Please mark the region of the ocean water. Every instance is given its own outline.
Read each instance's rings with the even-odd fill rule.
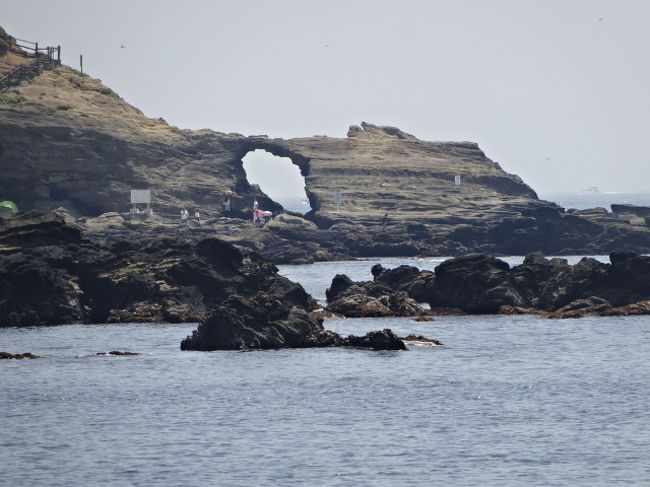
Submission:
[[[122,324],[0,329],[0,350],[46,355],[42,360],[0,361],[0,486],[116,485],[121,486],[431,486],[575,486],[650,485],[650,317],[620,317],[554,321],[528,316],[437,317],[435,322],[417,322],[404,318],[328,320],[325,326],[341,333],[362,334],[372,329],[391,328],[399,334],[421,334],[441,340],[445,347],[413,346],[407,352],[377,352],[353,349],[292,350],[237,352],[180,352],[179,343],[196,324]],[[282,267],[283,274],[299,276],[306,288],[318,287],[325,274],[344,272],[355,277],[369,271],[372,261]],[[141,355],[129,357],[95,355],[112,350],[135,351]],[[385,267],[413,260],[382,260]]]
[[[565,208],[583,209],[603,207],[611,212],[611,204],[629,204],[637,206],[650,206],[650,193],[611,192],[605,191],[584,191],[579,193],[559,192],[543,192],[539,193],[540,199],[554,202]]]

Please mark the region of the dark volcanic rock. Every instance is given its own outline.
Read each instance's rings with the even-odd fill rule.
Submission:
[[[604,299],[594,296],[588,298],[576,300],[560,308],[549,315],[550,318],[560,318],[564,319],[569,318],[578,318],[590,315],[599,315],[609,311],[613,308],[610,303]]]
[[[347,341],[348,346],[367,348],[371,348],[374,350],[406,350],[405,343],[389,329],[385,329],[382,331],[376,331],[367,333],[364,337],[348,336]]]
[[[110,246],[83,238],[79,230],[55,214],[25,213],[0,223],[0,326],[45,325],[78,322],[94,323],[146,321],[198,321],[207,310],[234,295],[244,298],[265,293],[287,305],[311,311],[317,304],[300,286],[279,275],[275,266],[254,254],[243,254],[231,245],[216,239],[205,239],[196,244],[177,238],[165,238],[141,246],[112,242]]]
[[[408,296],[406,292],[393,290],[387,283],[378,280],[374,281],[354,282],[346,275],[337,275],[333,278],[331,286],[325,291],[328,303],[327,310],[347,317],[380,317],[403,316],[418,316],[427,315],[428,311],[421,308],[417,302]]]
[[[100,352],[95,355],[102,356],[106,356],[104,355],[111,356],[135,356],[140,355],[139,353],[124,351],[112,351],[104,353]]]
[[[164,238],[141,245],[125,242],[102,243],[83,238],[80,231],[56,214],[25,213],[0,224],[0,326],[22,326],[85,322],[90,323],[148,321],[201,321],[197,330],[181,343],[183,349],[205,350],[224,349],[261,349],[291,347],[363,346],[380,349],[398,347],[399,343],[386,339],[386,332],[368,339],[344,338],[323,328],[322,321],[307,314],[316,307],[316,302],[302,287],[279,275],[275,266],[254,253],[244,254],[228,243],[210,237],[195,243],[178,238]],[[129,355],[133,353],[114,351],[109,355]]]
[[[435,270],[435,283],[430,295],[430,302],[431,308],[457,308],[469,313],[497,313],[501,305],[524,306],[524,300],[517,289],[512,283],[510,277],[510,267],[507,263],[495,258],[479,254],[472,254],[467,256],[448,260],[440,264]]]
[[[650,257],[640,256],[627,252],[610,253],[611,264],[605,264],[590,258],[584,258],[571,267],[564,259],[546,259],[539,253],[527,255],[523,264],[512,268],[507,263],[478,253],[445,261],[435,269],[435,279],[429,288],[431,308],[447,307],[458,308],[467,313],[496,313],[513,314],[530,313],[551,314],[552,317],[577,317],[590,314],[643,313],[645,309],[644,301],[650,300]]]
[[[181,342],[181,350],[222,350],[300,348],[339,346],[343,344],[340,336],[323,328],[322,321],[312,318],[302,309],[295,306],[291,307],[264,293],[249,299],[231,297],[221,305],[214,308],[200,323],[196,331]]]
[[[628,204],[612,204],[611,207],[613,213],[624,214],[630,214],[642,217],[650,216],[650,207],[632,205]]]
[[[370,269],[375,281],[386,283],[392,290],[406,292],[409,297],[419,302],[426,302],[428,299],[428,289],[431,285],[435,274],[430,271],[421,271],[414,266],[404,265],[391,269],[385,269],[381,264],[377,264]]]
[[[0,360],[7,359],[33,359],[42,358],[41,356],[35,355],[31,353],[13,354],[6,352],[0,352]]]
[[[181,343],[181,350],[240,350],[263,349],[329,347],[339,346],[370,348],[376,350],[406,350],[404,343],[389,330],[371,332],[363,337],[359,337],[351,335],[346,338],[323,328],[322,319],[310,317],[305,311],[295,307],[289,307],[264,295],[248,300],[243,300],[236,298],[229,299],[221,306],[216,307],[203,319],[191,336],[186,337]]]

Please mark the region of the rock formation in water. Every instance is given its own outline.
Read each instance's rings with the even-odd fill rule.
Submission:
[[[181,342],[181,349],[203,351],[296,348],[351,347],[370,348],[376,350],[406,350],[404,342],[389,330],[370,332],[362,337],[354,336],[342,337],[338,334],[324,329],[321,319],[312,317],[302,309],[288,306],[267,296],[259,296],[250,300],[233,298],[214,308],[201,321],[195,331]]]
[[[164,228],[173,232],[181,208],[201,208],[206,218],[189,236],[208,231],[240,247],[255,250],[276,262],[307,262],[358,256],[458,255],[472,251],[488,253],[523,254],[538,250],[548,253],[591,253],[627,249],[642,252],[650,248],[650,232],[643,218],[637,213],[566,212],[552,203],[540,201],[533,190],[518,177],[505,172],[472,142],[426,142],[392,127],[381,127],[366,123],[350,127],[347,138],[313,137],[285,140],[201,130],[182,130],[168,125],[163,119],[149,119],[99,80],[81,74],[63,65],[9,89],[0,106],[0,198],[15,201],[21,209],[49,210],[65,206],[73,217],[84,217],[83,231],[150,234],[149,239]],[[254,149],[264,149],[276,155],[288,157],[301,169],[312,210],[305,218],[285,214],[259,229],[250,219],[250,205],[256,195],[261,207],[279,213],[283,208],[246,180],[242,157]],[[155,218],[128,214],[130,189],[151,189]],[[30,59],[11,51],[0,57],[0,75]],[[230,213],[224,214],[222,204],[225,191],[232,191]],[[100,215],[111,215],[112,225],[95,224]],[[333,199],[336,191],[342,196],[338,213]],[[460,176],[460,187],[454,184],[456,174]]]
[[[415,317],[428,315],[428,311],[424,309],[412,298],[406,292],[393,289],[387,284],[381,281],[353,282],[347,275],[339,274],[334,277],[330,287],[325,291],[328,304],[326,310],[333,313],[347,317],[383,317],[410,316]]]
[[[558,258],[547,259],[540,253],[529,254],[521,265],[512,267],[500,259],[482,254],[472,254],[447,260],[436,267],[433,277],[429,271],[416,272],[402,269],[387,270],[374,268],[375,282],[393,271],[401,280],[386,280],[393,289],[415,289],[420,301],[425,293],[433,314],[446,314],[451,312],[477,314],[503,313],[508,314],[537,313],[553,318],[566,318],[590,315],[621,315],[650,313],[650,257],[642,256],[627,252],[610,253],[610,265],[585,257],[574,265],[569,265],[566,259]]]
[[[315,308],[315,302],[300,286],[277,274],[277,267],[253,253],[243,254],[231,245],[217,239],[207,238],[195,244],[169,237],[144,243],[132,240],[104,241],[86,239],[78,227],[65,222],[58,214],[25,212],[0,222],[0,326],[44,325],[76,322],[93,323],[118,322],[197,322],[209,309],[233,296],[248,298],[264,294],[287,305],[309,310]]]
[[[0,360],[7,359],[14,359],[18,360],[27,359],[33,359],[42,358],[42,357],[28,352],[26,353],[16,354],[12,354],[8,352],[0,352]]]
[[[195,243],[179,238],[169,237],[144,243],[131,240],[103,241],[85,238],[79,228],[66,222],[64,216],[54,213],[25,212],[8,219],[0,218],[0,326],[27,326],[75,323],[138,322],[201,322],[196,332],[183,341],[182,348],[198,350],[354,346],[378,349],[404,349],[404,344],[390,332],[374,332],[365,337],[342,337],[323,328],[322,321],[307,313],[316,308],[316,302],[301,286],[279,275],[275,266],[254,253],[243,253],[230,244],[214,238],[207,238]],[[110,352],[111,355],[128,355],[130,352]]]

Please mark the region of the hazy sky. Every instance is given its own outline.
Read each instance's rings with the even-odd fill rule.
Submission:
[[[582,190],[595,185],[606,191],[645,191],[650,181],[650,152],[648,148],[650,117],[650,0],[456,0],[402,1],[306,0],[60,1],[9,2],[2,9],[1,23],[10,34],[45,44],[61,44],[64,62],[78,68],[79,53],[84,55],[84,68],[150,117],[161,117],[182,128],[209,128],[220,131],[287,137],[316,135],[345,136],[348,126],[362,121],[395,126],[426,140],[469,140],[478,142],[487,155],[540,191]]]

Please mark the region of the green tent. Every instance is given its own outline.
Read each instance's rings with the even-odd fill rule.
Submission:
[[[5,207],[10,209],[15,213],[19,212],[18,211],[18,209],[16,205],[11,201],[6,200],[0,202],[0,208]]]

